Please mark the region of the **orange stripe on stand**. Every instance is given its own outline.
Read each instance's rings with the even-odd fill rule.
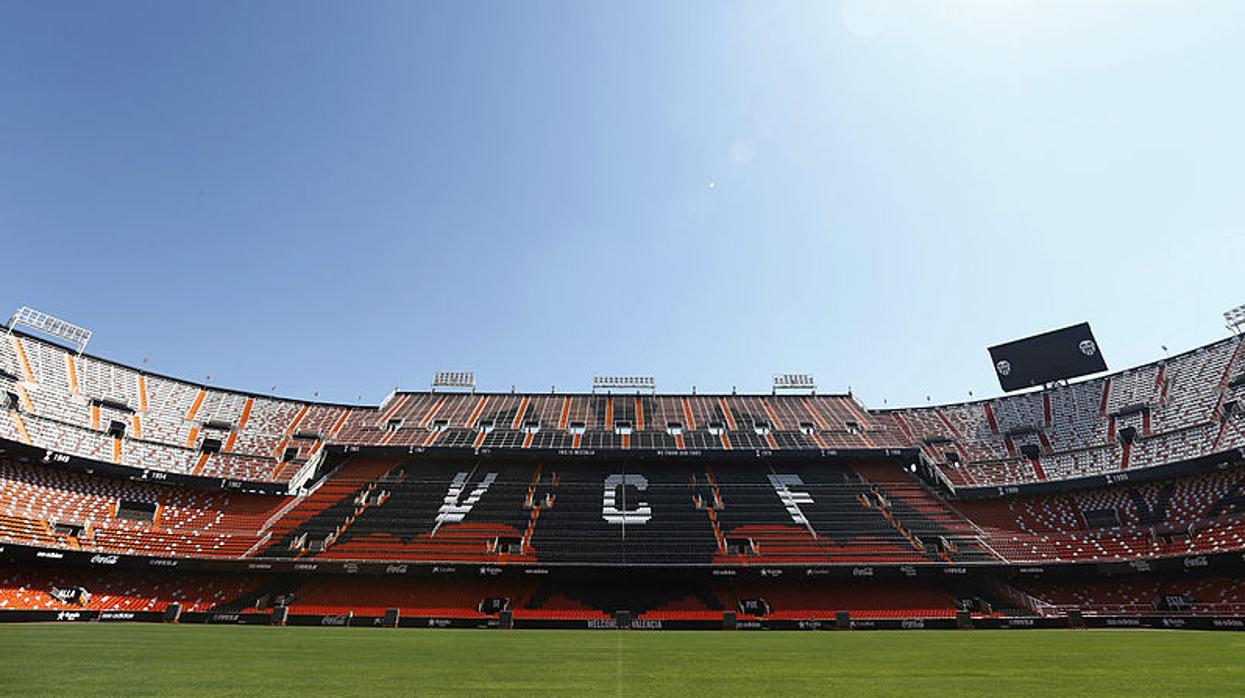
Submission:
[[[253,397],[246,400],[237,425],[238,430],[244,429],[249,419],[253,407],[254,401]]]
[[[607,396],[607,401],[605,413],[605,418],[604,431],[611,431],[613,428],[613,407],[612,396]]]
[[[857,418],[858,422],[861,426],[863,428],[867,422],[867,418],[865,414],[861,412],[855,403],[854,399],[847,398],[844,399],[844,403],[849,411]]]
[[[418,426],[421,428],[427,428],[427,427],[443,406],[446,400],[446,396],[441,396],[438,400],[421,421]]]
[[[489,400],[489,396],[485,395],[486,396],[481,396],[477,404],[469,416],[465,426],[469,428],[474,427],[479,417]]]
[[[778,445],[775,438],[772,433],[766,433],[765,436],[767,441],[769,445],[772,449],[778,449]]]
[[[349,413],[349,409],[343,409],[343,412],[332,428],[329,434],[330,438],[335,437],[344,425],[348,417]]]
[[[483,430],[480,430],[477,435],[473,443],[473,448],[479,449],[487,435]]]
[[[525,436],[522,446],[525,449],[529,448],[533,440],[534,436],[534,432],[528,432]]]
[[[227,438],[222,448],[222,452],[230,452],[233,450],[235,443],[237,439],[237,432],[231,432]]]
[[[285,481],[286,477],[284,473],[289,470],[293,469],[294,463],[277,463],[272,469],[269,479],[273,481]],[[295,557],[303,557],[308,551],[300,551]]]
[[[636,426],[637,430],[644,430],[645,426],[643,404],[642,398],[636,396],[635,402]]]
[[[621,437],[621,445],[622,449],[627,450],[630,448],[630,434],[623,434]]]
[[[22,403],[25,407],[26,411],[32,414],[37,414],[32,400],[29,394],[26,390],[25,387],[20,384],[15,386]]]
[[[766,413],[769,418],[774,429],[780,431],[784,430],[780,421],[768,403],[769,402],[762,397],[761,402]]]
[[[293,435],[295,432],[298,426],[305,417],[309,410],[309,405],[305,404],[288,427],[285,432],[286,435]]]
[[[200,430],[196,427],[192,427],[190,430],[186,445],[187,448],[193,448],[197,439]]]
[[[685,450],[685,443],[683,435],[681,433],[674,436],[676,448],[680,450]]]
[[[122,441],[118,438],[114,438],[113,441],[112,458],[113,462],[118,464],[121,462],[122,446]]]
[[[136,413],[132,415],[132,425],[133,437],[137,439],[142,439],[142,431],[141,422],[139,414]]]
[[[577,433],[573,435],[572,448],[575,449],[579,449],[581,445],[582,441],[583,434]]]
[[[207,453],[202,453],[198,459],[196,464],[192,470],[192,474],[198,475],[202,473],[211,454]]]
[[[186,420],[193,420],[195,417],[205,398],[206,394],[205,390],[201,389],[192,404],[186,416]]]
[[[683,398],[682,402],[684,414],[686,422],[685,427],[686,431],[694,431],[696,426],[692,414],[688,398]]]
[[[98,404],[91,405],[91,430],[100,430],[100,408]]]
[[[730,431],[737,431],[738,429],[737,425],[732,415],[732,413],[724,397],[719,397],[718,400],[725,419]]]
[[[529,403],[529,397],[523,397],[512,423],[512,430],[518,430]]]
[[[806,410],[818,426],[820,430],[825,431],[829,430],[827,423],[819,413],[811,398],[805,398],[803,403]]]
[[[76,395],[79,391],[76,370],[76,366],[72,354],[64,354],[66,360],[68,385],[71,392]]]
[[[280,460],[282,454],[289,443],[289,439],[283,439],[277,446],[272,456],[274,460]]]
[[[559,430],[566,430],[569,415],[570,397],[566,396],[564,399],[558,426]]]
[[[148,412],[148,399],[145,381],[145,377],[139,373],[137,376],[137,384],[139,396],[139,408],[141,412]]]
[[[27,381],[36,382],[36,380],[30,365],[23,347],[18,337],[14,335],[10,335],[11,342],[14,348]]]
[[[32,441],[27,430],[24,420],[17,411],[11,411],[10,414],[13,419],[19,434],[23,442],[28,445],[32,445]]]
[[[380,422],[381,425],[385,424],[400,407],[406,403],[410,396],[409,394],[405,395],[402,395],[386,413],[381,417]]]
[[[722,445],[725,450],[731,450],[732,446],[727,433],[723,432],[720,437]]]

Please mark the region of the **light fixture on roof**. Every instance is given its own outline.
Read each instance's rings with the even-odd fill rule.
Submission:
[[[600,390],[608,392],[616,390],[630,390],[656,392],[656,386],[654,376],[594,376],[592,380],[592,388],[593,392]]]
[[[1245,305],[1240,305],[1223,313],[1224,320],[1228,328],[1236,334],[1240,334],[1242,326],[1245,325]]]
[[[772,392],[776,394],[781,391],[800,391],[807,390],[812,394],[816,394],[816,386],[814,378],[812,374],[795,373],[786,373],[782,374],[773,374],[772,381]]]
[[[76,346],[79,356],[84,351],[92,334],[91,330],[73,324],[26,306],[22,306],[9,318],[8,327],[10,334],[15,325],[21,325],[39,332],[68,342]]]
[[[434,377],[431,385],[434,391],[439,388],[465,389],[474,391],[476,387],[476,380],[474,372],[464,371],[438,371],[434,373]]]

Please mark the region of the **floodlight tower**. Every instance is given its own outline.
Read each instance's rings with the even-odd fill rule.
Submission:
[[[11,334],[16,325],[21,325],[45,334],[67,341],[75,346],[79,356],[83,353],[92,334],[90,330],[59,319],[55,317],[26,306],[22,306],[9,318],[7,334]]]
[[[1241,305],[1224,312],[1223,315],[1227,328],[1235,334],[1241,334],[1243,325],[1245,327],[1245,305]]]

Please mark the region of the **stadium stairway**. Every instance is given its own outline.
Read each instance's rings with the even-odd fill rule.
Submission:
[[[318,536],[324,537],[335,532],[356,509],[356,501],[362,492],[375,484],[384,475],[395,467],[394,459],[378,459],[356,458],[346,462],[311,494],[304,496],[302,500],[269,527],[272,542],[260,554],[267,557],[298,557],[302,551],[291,547],[295,540],[305,534],[309,539]]]

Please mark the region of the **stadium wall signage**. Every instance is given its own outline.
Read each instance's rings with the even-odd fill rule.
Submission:
[[[1084,625],[1090,628],[1143,628],[1189,630],[1245,631],[1245,619],[1227,616],[1190,616],[1135,615],[1131,616],[1084,616]],[[634,619],[623,627],[613,618],[579,620],[524,618],[514,618],[514,629],[573,629],[616,630],[622,627],[633,630],[720,630],[724,628],[723,620],[658,620]],[[2,610],[0,614],[0,623],[164,622],[163,613],[128,611]],[[951,630],[957,627],[955,618],[932,617],[849,619],[850,630]],[[736,630],[836,631],[835,619],[829,616],[793,620],[741,619],[734,624]],[[187,624],[271,625],[274,621],[272,612],[184,612],[179,622]],[[979,629],[1060,629],[1070,627],[1068,617],[974,617],[972,626]],[[497,629],[502,626],[498,618],[471,618],[402,616],[397,625],[402,628]],[[328,627],[384,627],[383,617],[377,616],[290,614],[284,625]]]

